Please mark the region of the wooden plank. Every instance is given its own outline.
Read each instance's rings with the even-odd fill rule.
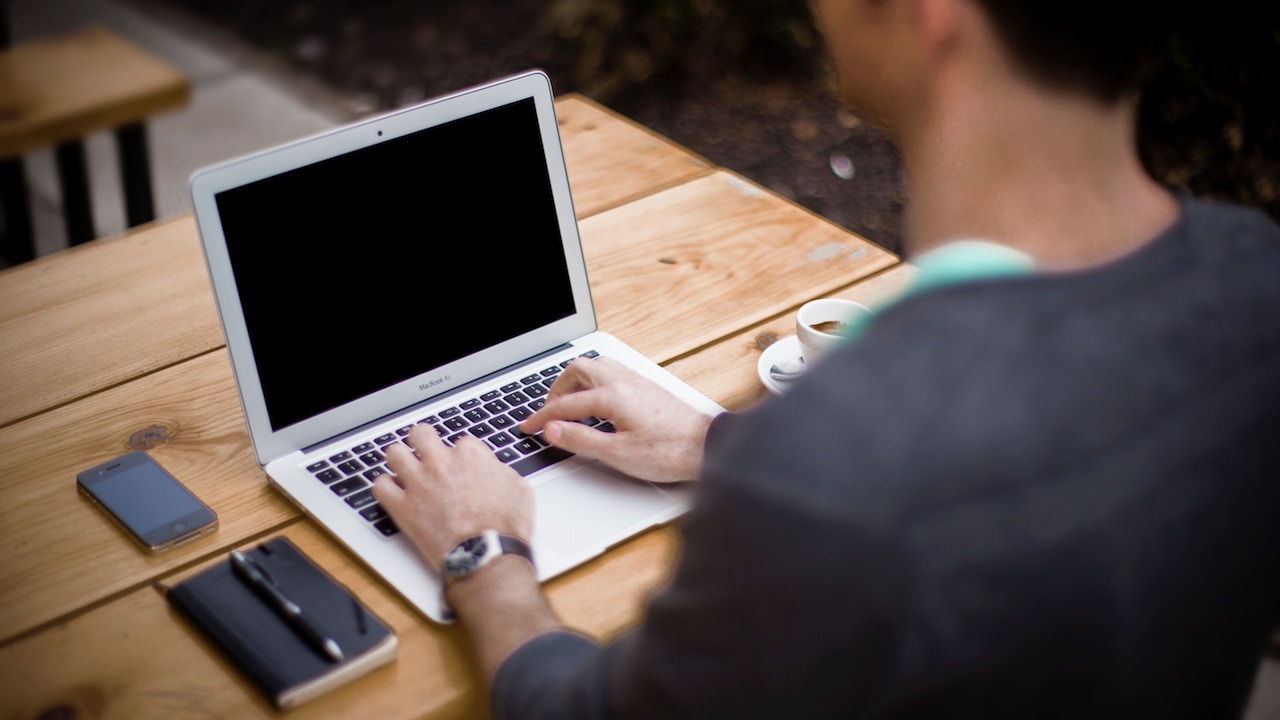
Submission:
[[[0,273],[0,386],[5,400],[0,405],[0,426],[224,345],[193,218],[185,216],[145,226],[118,238],[99,240]],[[580,213],[592,213],[712,171],[701,160],[581,98],[570,96],[557,104]]]
[[[566,163],[577,216],[585,218],[654,192],[714,172],[711,164],[687,150],[580,95],[570,94],[558,98],[556,108]]]
[[[898,262],[895,256],[871,243],[728,172],[717,172],[587,219],[580,223],[600,328],[613,333],[653,359],[662,362],[848,284]]]
[[[183,106],[190,100],[190,84],[185,76],[165,62],[101,28],[90,28],[73,34],[23,43],[0,53],[0,158],[6,159],[58,143],[143,120],[155,114]]]
[[[0,509],[0,642],[138,585],[176,567],[300,516],[300,512],[279,493],[270,489],[251,452],[226,353],[221,350],[0,429],[0,491],[10,498]],[[158,443],[150,454],[218,514],[220,526],[216,533],[155,557],[148,556],[76,491],[75,473],[131,450],[131,437],[141,449],[149,439]]]
[[[223,339],[192,217],[151,224],[116,239],[85,244],[0,273],[0,385],[5,398],[0,404],[0,426],[219,347]]]
[[[112,602],[0,648],[0,677],[6,678],[6,692],[0,695],[0,717],[37,717],[60,708],[74,709],[79,717],[165,718],[198,714],[217,717],[276,717],[276,713],[219,653],[166,604],[158,590],[142,586]],[[488,713],[460,628],[427,622],[309,521],[299,521],[281,532],[363,601],[396,632],[400,645],[396,662],[289,713],[291,718],[352,717],[406,718],[476,718]],[[648,595],[666,583],[679,545],[673,527],[648,532],[610,552],[608,562],[594,562],[547,584],[552,606],[569,626],[598,638],[611,638],[637,622]],[[223,553],[163,580],[169,585],[225,557]]]
[[[253,459],[225,351],[220,350],[0,430],[0,491],[12,500],[0,508],[0,579],[0,643],[68,614],[149,582],[154,577],[302,516],[299,510],[266,484],[266,477]],[[76,494],[75,473],[131,449],[130,438],[158,443],[149,453],[219,514],[220,528],[212,535],[156,557],[146,556],[96,508]],[[46,446],[50,437],[71,438],[75,452],[33,453],[30,448]],[[612,613],[623,612],[625,603],[612,603]],[[595,627],[603,633],[616,624]]]
[[[794,313],[799,309],[797,305],[776,316],[747,328],[720,342],[668,364],[666,368],[732,412],[743,410],[767,398],[769,394],[757,377],[757,362],[763,350],[773,340],[785,338],[795,334]],[[914,273],[913,268],[904,262],[870,279],[835,292],[830,296],[854,300],[874,308],[898,295],[904,288]]]

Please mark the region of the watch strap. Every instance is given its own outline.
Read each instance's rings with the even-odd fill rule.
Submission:
[[[442,565],[443,582],[446,586],[473,574],[503,555],[516,555],[524,558],[534,565],[532,550],[528,543],[514,536],[502,534],[494,530],[487,530],[480,534],[464,540],[447,554]]]

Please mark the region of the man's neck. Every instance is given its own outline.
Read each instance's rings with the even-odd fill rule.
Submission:
[[[919,125],[900,134],[910,197],[907,216],[908,250],[915,255],[955,239],[978,238],[1005,244],[1030,254],[1043,271],[1063,271],[1092,267],[1122,257],[1142,247],[1176,220],[1179,210],[1175,197],[1148,177],[1139,160],[1134,135],[1134,108],[1126,103],[1106,107],[1081,97],[1047,93],[1022,83],[982,84],[960,83],[948,90],[951,95],[934,107],[946,108],[945,114],[926,115]]]

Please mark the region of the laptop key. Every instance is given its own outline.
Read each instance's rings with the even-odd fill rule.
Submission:
[[[489,418],[489,414],[482,409],[478,408],[474,408],[464,413],[463,417],[472,422],[477,423]]]
[[[486,402],[494,400],[500,397],[501,391],[495,390],[484,393],[480,397],[481,400]]]
[[[533,412],[527,408],[523,407],[515,407],[507,414],[517,422],[521,422],[527,418],[532,416]]]
[[[531,385],[525,388],[523,392],[530,396],[535,398],[545,396],[548,392],[548,388],[540,382],[539,383]]]
[[[347,451],[343,451],[335,455],[330,456],[329,460],[334,463],[339,463],[348,460],[352,457],[351,453]]]
[[[494,429],[485,423],[480,423],[468,429],[469,431],[474,437],[481,438],[494,433]]]
[[[516,441],[512,436],[505,432],[498,432],[488,439],[491,444],[495,447],[502,447]]]
[[[562,369],[558,365],[549,367],[540,371],[540,374],[544,377],[551,377],[561,372]]]
[[[365,488],[367,484],[360,476],[355,476],[329,486],[334,493],[340,496],[345,496]]]
[[[368,451],[374,449],[374,444],[370,442],[366,442],[352,448],[352,452],[358,455]]]
[[[508,405],[500,400],[495,399],[493,401],[486,403],[483,407],[489,412],[493,414],[504,412],[509,409]]]
[[[316,478],[325,483],[333,482],[343,477],[343,474],[333,468],[328,468],[316,474]]]
[[[373,441],[380,445],[385,445],[395,441],[397,437],[392,433],[387,433],[378,437]]]
[[[551,446],[538,453],[524,457],[510,465],[522,476],[527,476],[539,470],[554,464],[566,458],[571,457],[572,453],[557,447]]]
[[[495,452],[495,456],[504,463],[509,463],[520,458],[522,456],[510,447],[504,447],[499,449]]]
[[[490,419],[490,424],[496,428],[503,429],[512,426],[516,422],[506,415],[498,415]]]
[[[379,476],[387,474],[387,472],[384,467],[379,466],[366,471],[363,473],[364,477],[371,481],[375,480]]]
[[[368,466],[374,466],[384,461],[385,457],[377,451],[372,451],[362,455],[361,455],[359,459]]]
[[[391,519],[389,516],[374,523],[373,527],[383,535],[389,537],[398,533],[399,529]]]
[[[459,407],[450,407],[440,412],[439,415],[440,418],[450,418],[462,412]]]
[[[521,453],[527,455],[538,452],[538,451],[542,446],[530,437],[526,437],[512,446]]]
[[[505,393],[510,393],[520,389],[521,385],[517,382],[515,382],[504,385],[500,388],[500,392]]]
[[[381,505],[377,504],[373,504],[360,509],[359,514],[367,520],[371,522],[387,517],[387,513]]]
[[[317,472],[322,469],[328,466],[328,461],[321,460],[306,467],[309,472]]]
[[[481,401],[479,399],[473,398],[459,404],[460,409],[465,410],[469,410],[478,406],[479,406]]]
[[[364,466],[355,460],[350,460],[340,464],[338,468],[348,475],[350,475],[364,469]]]
[[[366,489],[348,496],[344,499],[346,503],[355,509],[360,509],[377,502],[370,489]]]
[[[450,430],[457,431],[466,428],[469,424],[465,419],[458,417],[452,417],[444,422],[444,426]]]

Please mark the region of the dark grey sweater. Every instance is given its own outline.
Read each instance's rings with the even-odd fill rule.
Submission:
[[[914,296],[882,313],[862,337],[830,356],[784,396],[713,424],[697,506],[683,521],[684,551],[672,584],[654,598],[640,627],[605,648],[569,632],[542,636],[519,649],[499,671],[490,699],[498,717],[722,717],[1229,718],[1243,710],[1266,636],[1280,619],[1280,229],[1258,213],[1184,199],[1181,221],[1144,250],[1100,269],[1072,274],[971,282]]]

